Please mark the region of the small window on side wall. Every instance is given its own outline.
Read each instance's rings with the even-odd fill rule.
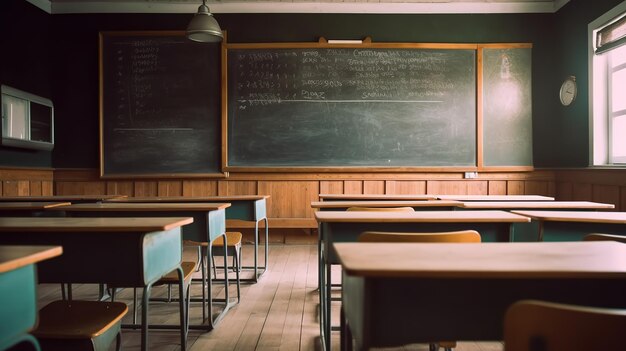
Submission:
[[[42,150],[52,150],[54,145],[54,108],[52,102],[48,99],[13,88],[2,84],[1,89],[2,119],[2,146],[24,148]]]

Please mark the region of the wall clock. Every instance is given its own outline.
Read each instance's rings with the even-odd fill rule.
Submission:
[[[570,76],[564,80],[561,86],[559,94],[561,104],[564,106],[569,106],[575,99],[577,95],[577,86],[576,79],[574,76]]]

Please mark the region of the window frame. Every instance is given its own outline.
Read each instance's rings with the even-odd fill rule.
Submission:
[[[588,26],[588,38],[589,112],[589,138],[590,142],[589,149],[589,166],[626,167],[626,157],[621,157],[617,160],[613,160],[612,149],[612,125],[614,117],[610,109],[611,105],[610,85],[612,76],[611,67],[610,51],[597,56],[595,52],[596,44],[596,32],[626,16],[626,0],[593,21]]]

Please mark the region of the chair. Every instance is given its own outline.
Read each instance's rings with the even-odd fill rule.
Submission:
[[[477,231],[471,230],[465,230],[463,231],[428,233],[405,233],[387,232],[369,231],[361,233],[358,238],[358,242],[368,242],[372,243],[379,242],[407,242],[430,243],[481,243],[481,236]],[[442,341],[434,343],[430,343],[429,347],[431,351],[438,350],[441,346],[447,351],[449,351],[456,347],[456,341]]]
[[[226,256],[233,256],[233,269],[236,273],[237,301],[240,302],[240,280],[241,260],[242,238],[242,234],[239,232],[226,232],[226,242],[227,240]],[[213,249],[213,260],[215,256],[224,256],[224,241],[223,237],[219,237],[212,242]],[[215,263],[213,261],[214,275],[217,276]]]
[[[116,342],[116,350],[121,350],[121,320],[128,310],[126,304],[118,302],[80,301],[72,301],[58,300],[47,305],[39,311],[39,325],[32,333],[38,340],[43,351],[71,351],[75,350],[85,351],[90,350],[95,351],[108,350],[115,340]]]
[[[197,262],[183,261],[180,266],[183,278],[182,286],[178,291],[183,294],[178,298],[184,300],[180,307],[181,322],[184,325],[179,325],[181,332],[181,349],[186,350],[186,341],[189,328],[189,311],[190,287],[192,275],[196,268]],[[170,302],[174,300],[171,297],[171,285],[179,285],[178,269],[168,273],[153,284],[152,287],[157,286],[168,285],[168,297],[164,299],[148,299],[148,301],[165,301]],[[137,288],[133,288],[133,316],[132,323],[133,327],[138,327],[137,320],[137,307],[138,303],[137,294]],[[115,301],[117,288],[116,286],[109,284],[111,301]],[[169,329],[173,325],[150,325],[148,329],[153,329],[164,328]],[[142,321],[142,323],[147,323],[147,321]],[[144,304],[146,302],[144,296]]]
[[[515,303],[508,308],[505,316],[504,327],[504,345],[506,351],[556,351],[623,350],[626,343],[626,309],[614,309],[578,306],[532,300],[523,300]]]
[[[584,241],[615,241],[619,242],[626,243],[626,236],[598,233],[590,233],[583,238]]]

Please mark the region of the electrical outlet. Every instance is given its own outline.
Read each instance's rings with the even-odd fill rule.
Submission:
[[[478,173],[476,172],[464,172],[464,178],[467,179],[474,179],[478,178]]]

